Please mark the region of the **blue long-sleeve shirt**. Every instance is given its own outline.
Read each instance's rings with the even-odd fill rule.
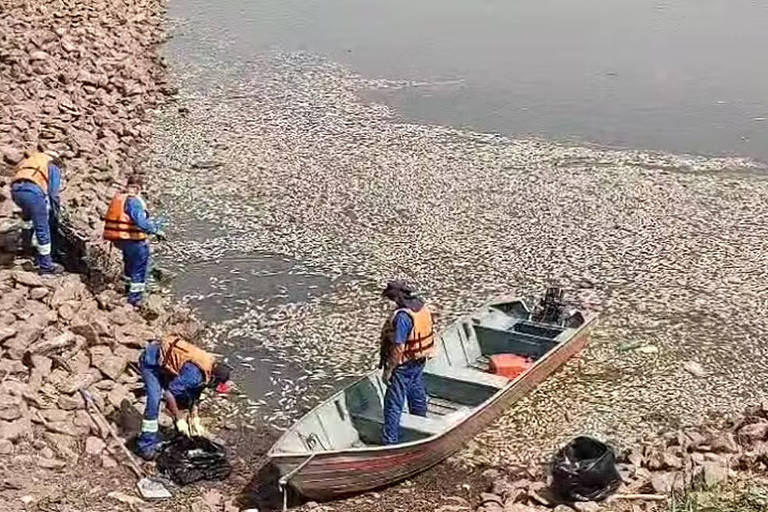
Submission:
[[[398,345],[403,344],[406,342],[413,328],[413,321],[410,315],[403,311],[398,311],[393,319],[394,329],[394,343]]]
[[[143,201],[136,197],[128,197],[126,201],[126,212],[139,229],[149,234],[156,234],[158,231],[158,227],[154,221],[150,219],[145,208],[144,209]]]
[[[171,380],[168,386],[168,390],[178,402],[188,407],[197,402],[204,387],[205,383],[203,372],[194,364],[188,362],[183,365],[178,375]]]

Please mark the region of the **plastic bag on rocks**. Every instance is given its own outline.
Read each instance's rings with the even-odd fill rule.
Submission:
[[[597,440],[587,437],[577,437],[561,449],[555,456],[552,467],[552,488],[560,498],[570,501],[596,501],[604,499],[617,489],[620,484],[620,476],[615,464],[615,454],[609,446]]]
[[[168,476],[177,484],[184,485],[202,480],[222,480],[229,476],[231,468],[226,452],[223,446],[203,437],[196,437],[190,438],[183,436],[179,436],[163,446],[157,460],[157,466],[160,471]]]

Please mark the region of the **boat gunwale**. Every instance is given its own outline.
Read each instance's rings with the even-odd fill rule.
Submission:
[[[332,450],[293,452],[287,454],[274,451],[287,436],[296,431],[303,420],[328,403],[332,402],[347,389],[368,378],[372,375],[378,374],[380,370],[373,370],[357,379],[352,383],[335,393],[306,413],[278,438],[266,455],[273,462],[294,458],[306,458],[312,455],[318,456],[333,456],[347,454],[358,454],[364,452],[376,453],[414,447],[431,443],[451,432],[490,406],[514,387],[523,383],[527,375],[543,364],[546,360],[578,338],[579,334],[587,330],[599,318],[596,313],[579,309],[585,316],[585,321],[568,340],[560,342],[521,374],[478,405],[473,408],[471,413],[455,423],[449,425],[442,431],[424,438],[412,441],[390,445],[368,445],[361,447],[350,447]],[[525,301],[519,295],[507,298],[503,297],[484,303],[479,309],[489,308],[493,305],[503,302]],[[472,313],[461,316],[449,326],[471,318]]]

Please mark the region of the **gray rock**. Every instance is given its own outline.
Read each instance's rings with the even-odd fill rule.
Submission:
[[[94,369],[89,369],[88,371],[72,375],[56,386],[59,391],[66,394],[74,394],[80,389],[86,389],[103,378],[100,373],[100,372]]]
[[[740,443],[745,444],[750,444],[759,441],[765,440],[768,436],[768,423],[763,422],[746,425],[740,428],[737,434],[737,437]]]
[[[2,153],[3,158],[5,162],[11,165],[15,165],[19,163],[24,157],[23,151],[14,147],[8,146],[2,146],[0,149],[0,153]]]
[[[90,428],[77,427],[72,421],[61,421],[59,422],[50,422],[45,425],[47,431],[54,433],[68,435],[66,436],[77,437],[87,434],[90,430]]]
[[[49,445],[59,457],[72,463],[76,463],[79,458],[79,454],[77,450],[77,439],[74,437],[57,433],[46,432],[44,436]]]
[[[107,468],[114,468],[118,465],[116,460],[110,456],[105,454],[102,454],[101,459],[102,467]]]
[[[589,502],[576,502],[572,505],[574,509],[578,512],[598,512],[601,508],[599,504],[590,500]]]
[[[63,394],[59,396],[57,403],[58,407],[64,410],[71,411],[71,410],[82,409],[84,408],[84,402],[82,398],[79,393],[75,393],[77,394],[69,395]]]
[[[45,419],[46,422],[58,422],[69,421],[72,417],[72,412],[71,412],[56,408],[53,408],[40,411],[41,416]]]
[[[655,493],[660,494],[668,494],[675,490],[681,490],[684,486],[684,477],[681,473],[675,472],[659,472],[653,474],[651,478],[651,484]]]
[[[88,455],[95,456],[101,454],[106,447],[106,445],[103,440],[97,437],[91,436],[86,439],[85,447],[85,451]]]
[[[49,293],[49,289],[44,287],[37,287],[39,288],[34,288],[30,290],[30,297],[35,300],[40,300],[47,296]]]
[[[20,360],[0,359],[0,371],[4,375],[9,375],[27,372],[27,368]]]
[[[16,335],[18,330],[14,327],[0,327],[0,345],[2,345],[4,341]]]
[[[9,358],[16,360],[21,360],[23,357],[27,348],[39,339],[43,331],[42,327],[38,325],[28,325],[26,324],[20,328],[15,336],[4,343],[5,348],[8,350],[7,354]]]
[[[702,480],[704,485],[709,488],[722,483],[728,480],[729,474],[728,468],[720,463],[714,462],[706,462],[702,467]]]
[[[541,512],[542,508],[530,506],[522,503],[506,503],[503,510],[505,512]],[[548,510],[547,508],[543,510]]]
[[[4,440],[0,440],[0,455],[10,455],[12,454],[14,450],[14,446],[12,442],[6,439],[2,439]]]
[[[32,272],[22,271],[15,271],[13,274],[13,278],[17,283],[33,288],[45,287],[46,285],[41,276],[36,273]]]
[[[673,453],[667,451],[662,454],[663,468],[665,469],[678,470],[683,467],[683,461],[678,456]]]
[[[23,399],[19,396],[6,394],[7,395],[0,395],[0,420],[9,421],[16,420],[22,416]]]
[[[66,276],[55,290],[50,302],[50,306],[55,309],[70,301],[79,301],[79,300],[86,290],[85,286],[77,275],[72,274]]]
[[[51,372],[52,364],[52,360],[46,356],[35,354],[31,356],[31,360],[33,368],[37,369],[46,375]]]
[[[132,395],[126,386],[116,383],[113,389],[108,393],[107,398],[108,403],[117,408],[120,408],[123,401],[127,400],[131,402]]]
[[[127,360],[123,357],[115,355],[111,355],[103,358],[95,365],[105,376],[113,380],[117,380],[123,373],[127,365]]]
[[[50,58],[49,54],[45,52],[40,50],[35,50],[37,51],[32,51],[29,55],[30,60],[33,61],[46,60]]]
[[[115,330],[115,337],[118,343],[134,348],[144,348],[149,340],[154,338],[154,333],[143,325],[139,324],[129,324],[118,328]]]
[[[66,467],[66,463],[62,461],[54,459],[49,459],[38,457],[37,460],[37,465],[42,468],[49,469],[58,469]]]
[[[481,493],[480,498],[481,503],[484,507],[490,504],[498,504],[499,508],[503,506],[503,501],[502,497],[496,494],[484,492],[485,493]]]
[[[0,440],[4,439],[13,442],[23,439],[31,440],[33,438],[32,425],[30,420],[26,418],[20,418],[13,421],[0,421]]]

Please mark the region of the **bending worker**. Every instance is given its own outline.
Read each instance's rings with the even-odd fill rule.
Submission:
[[[139,365],[145,386],[147,397],[141,432],[137,441],[138,454],[147,459],[154,458],[161,441],[158,429],[158,420],[161,399],[164,398],[169,413],[174,419],[178,433],[189,436],[202,436],[206,434],[198,414],[198,403],[204,387],[216,388],[218,392],[226,392],[229,385],[230,369],[226,364],[216,361],[214,356],[176,335],[167,335],[160,341],[155,340],[149,343],[139,357]],[[182,413],[183,408],[189,410],[189,421]]]
[[[427,413],[427,398],[423,375],[426,360],[434,356],[435,350],[432,314],[426,304],[414,294],[414,290],[403,281],[390,281],[383,292],[383,296],[393,301],[398,307],[386,323],[382,333],[381,358],[380,367],[383,367],[383,380],[387,387],[384,399],[384,424],[382,434],[382,444],[395,444],[399,442],[399,422],[407,399],[410,414],[425,417]]]
[[[124,276],[129,303],[135,306],[140,306],[143,302],[145,292],[150,253],[148,234],[155,234],[159,240],[165,239],[157,223],[149,218],[145,203],[141,196],[142,180],[139,175],[133,175],[128,178],[126,190],[115,195],[110,204],[105,219],[103,238],[110,241],[122,251],[124,271]]]
[[[33,245],[36,249],[36,264],[40,274],[60,274],[64,268],[52,261],[52,224],[55,228],[60,209],[59,194],[61,186],[61,166],[57,153],[50,151],[32,154],[19,163],[11,187],[12,199],[21,208],[23,221],[22,234],[22,243],[28,251]]]

